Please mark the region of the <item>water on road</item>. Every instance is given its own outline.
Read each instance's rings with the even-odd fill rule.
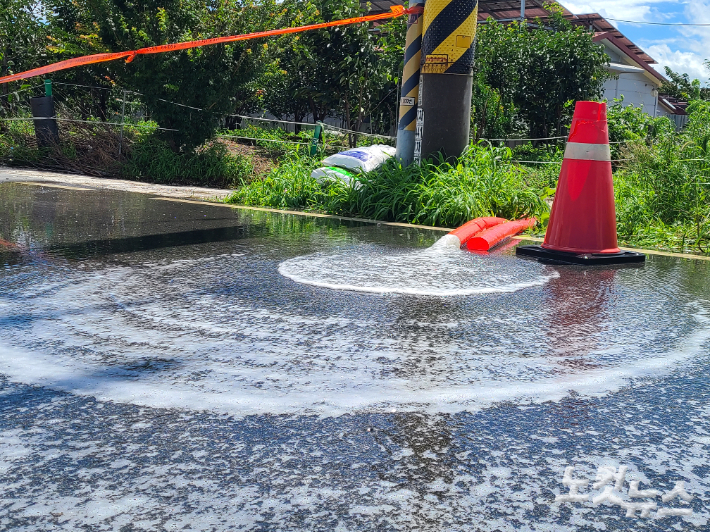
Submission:
[[[158,199],[134,193],[65,189],[13,183],[0,188],[0,529],[195,530],[703,530],[710,516],[710,415],[708,364],[710,349],[710,268],[707,262],[652,256],[644,267],[590,268],[545,265],[514,257],[512,246],[484,256],[437,244],[442,232],[268,213]],[[660,494],[633,492],[632,483]],[[570,478],[590,481],[571,489]]]

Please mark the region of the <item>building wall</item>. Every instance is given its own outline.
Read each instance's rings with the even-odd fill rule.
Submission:
[[[639,107],[643,107],[644,111],[652,116],[656,115],[658,107],[656,86],[644,73],[638,72],[632,73],[615,73],[617,77],[606,81],[604,85],[604,96],[609,103],[623,95],[624,99],[623,106],[632,105]]]

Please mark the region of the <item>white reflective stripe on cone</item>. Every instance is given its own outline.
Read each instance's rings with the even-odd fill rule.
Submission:
[[[609,144],[594,144],[569,142],[566,146],[564,157],[566,159],[600,161],[611,161],[611,156]]]

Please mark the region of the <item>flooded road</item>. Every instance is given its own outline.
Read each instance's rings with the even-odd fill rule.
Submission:
[[[138,193],[5,183],[0,192],[0,530],[456,530],[702,530],[709,526],[710,474],[710,263],[650,255],[645,267],[601,268],[544,265],[515,257],[511,247],[487,256],[434,246],[441,232],[253,211],[167,200]]]

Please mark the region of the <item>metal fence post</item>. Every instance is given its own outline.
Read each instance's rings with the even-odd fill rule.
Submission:
[[[311,141],[310,150],[310,155],[315,156],[318,151],[318,143],[322,134],[323,130],[323,126],[322,122],[316,122],[315,130],[314,131],[314,135]]]
[[[122,103],[121,124],[120,137],[118,155],[120,156],[122,153],[122,144],[124,125],[125,109],[126,91],[124,88],[123,93]]]

